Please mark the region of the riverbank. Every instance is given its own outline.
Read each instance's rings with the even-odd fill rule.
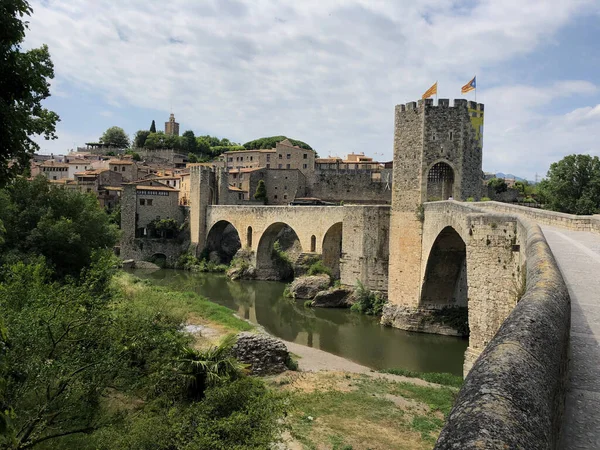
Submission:
[[[452,405],[458,389],[427,382],[419,379],[377,372],[365,366],[327,352],[288,341],[284,341],[298,365],[298,370],[263,378],[270,389],[286,397],[287,414],[282,426],[283,442],[278,445],[280,449],[377,449],[432,449]],[[132,295],[169,308],[177,308],[185,324],[185,330],[193,335],[196,347],[201,348],[216,344],[224,335],[248,327],[257,332],[259,328],[236,316],[226,308],[215,304],[191,292],[178,292],[123,274],[117,278],[120,288]]]

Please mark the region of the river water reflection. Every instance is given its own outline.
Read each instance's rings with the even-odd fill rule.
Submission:
[[[283,297],[285,283],[251,280],[232,281],[223,275],[199,273],[164,269],[152,272],[138,270],[132,271],[136,276],[153,280],[154,284],[166,286],[177,290],[192,291],[233,310],[240,316],[262,326],[270,333],[283,339],[323,350],[351,360],[374,369],[397,368],[427,372],[447,372],[462,376],[463,357],[468,344],[468,340],[452,337],[408,332],[379,325],[376,319],[341,309],[304,308],[302,300],[297,301]]]

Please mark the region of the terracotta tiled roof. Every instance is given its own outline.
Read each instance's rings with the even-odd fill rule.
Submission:
[[[152,186],[138,185],[136,190],[144,190],[165,191],[170,191],[177,192],[180,190],[164,185],[166,186]]]
[[[109,160],[109,164],[118,165],[122,164],[129,165],[133,164],[133,161],[129,160],[118,160],[112,159],[114,160]]]

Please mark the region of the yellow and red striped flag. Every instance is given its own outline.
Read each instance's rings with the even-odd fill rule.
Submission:
[[[461,88],[461,93],[464,94],[476,89],[476,77],[472,77],[474,78],[471,80]]]
[[[425,99],[437,94],[437,81],[422,95],[422,99]]]

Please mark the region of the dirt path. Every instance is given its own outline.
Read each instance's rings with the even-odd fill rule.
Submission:
[[[380,373],[368,367],[360,365],[352,361],[324,351],[288,341],[283,341],[290,352],[299,357],[298,362],[300,372],[301,371],[315,372],[320,371],[345,372],[366,374],[372,377],[379,378],[384,378],[390,380],[408,382],[418,385],[427,386],[439,386],[417,378],[411,378],[397,375]]]

